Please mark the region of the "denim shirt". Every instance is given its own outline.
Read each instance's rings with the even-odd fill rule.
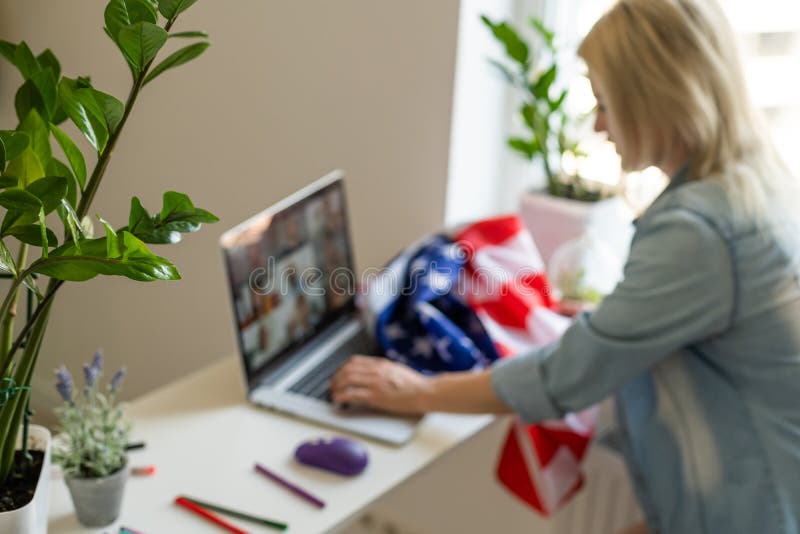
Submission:
[[[636,222],[636,230],[622,280],[593,313],[579,315],[560,341],[524,355],[500,361],[492,367],[492,385],[499,397],[529,423],[558,417],[588,407],[615,392],[624,454],[651,533],[797,534],[800,530],[800,291],[797,264],[771,230],[762,230],[732,209],[722,185],[712,180],[688,181],[684,170]]]

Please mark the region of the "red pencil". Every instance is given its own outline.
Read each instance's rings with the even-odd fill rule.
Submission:
[[[224,520],[215,514],[189,501],[182,497],[177,497],[175,500],[175,504],[179,505],[195,513],[225,529],[235,534],[248,534],[247,531],[242,530]]]

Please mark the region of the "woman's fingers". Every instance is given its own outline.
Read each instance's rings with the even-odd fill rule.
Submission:
[[[382,358],[353,356],[335,374],[331,382],[331,393],[334,403],[344,403],[349,402],[363,404],[373,407],[395,412],[412,413],[418,412],[418,396],[427,383],[427,378],[415,371],[407,367]]]
[[[342,388],[355,386],[362,387],[367,387],[369,386],[379,379],[379,375],[373,372],[356,370],[344,370],[344,371],[333,376],[331,383],[331,389],[335,391]]]
[[[337,390],[333,395],[333,401],[336,403],[357,403],[369,405],[374,398],[372,391],[368,388],[364,387],[347,386]]]
[[[378,358],[353,356],[346,361],[335,373],[332,380],[332,386],[344,380],[345,378],[354,374],[374,374],[378,368],[375,364],[376,359]]]

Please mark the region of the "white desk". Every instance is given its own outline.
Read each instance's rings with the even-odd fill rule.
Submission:
[[[130,465],[155,465],[158,473],[151,477],[130,479],[126,488],[121,519],[113,526],[95,531],[82,528],[77,522],[67,490],[61,479],[51,480],[49,532],[53,534],[99,532],[117,533],[120,525],[150,534],[222,532],[218,527],[173,504],[174,497],[181,494],[289,523],[289,532],[307,534],[331,531],[346,525],[378,498],[490,424],[494,417],[433,414],[426,417],[411,442],[398,448],[358,438],[368,448],[370,463],[364,473],[352,479],[338,476],[300,465],[292,459],[294,448],[302,441],[322,435],[330,435],[332,431],[303,421],[252,406],[246,402],[238,358],[230,357],[145,396],[130,405],[127,414],[134,424],[133,439],[147,441],[145,450],[130,452]],[[262,463],[326,501],[327,506],[321,511],[253,471],[254,461]],[[253,533],[274,533],[279,531],[236,520],[230,521]]]

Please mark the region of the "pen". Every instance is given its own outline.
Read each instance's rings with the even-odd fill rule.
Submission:
[[[234,534],[248,534],[246,531],[242,530],[203,508],[179,496],[175,500],[175,504],[176,504],[185,508]]]
[[[240,519],[253,522],[277,529],[281,530],[285,530],[288,528],[288,524],[270,519],[261,518],[233,510],[209,503],[185,496],[181,496],[186,500],[208,510],[231,516]]]
[[[326,505],[324,502],[296,485],[291,483],[272,472],[265,467],[258,463],[254,466],[256,471],[296,494],[297,495],[306,500],[315,506],[322,508]]]
[[[152,465],[147,466],[138,466],[130,468],[130,474],[133,476],[150,476],[156,473],[156,467]]]

